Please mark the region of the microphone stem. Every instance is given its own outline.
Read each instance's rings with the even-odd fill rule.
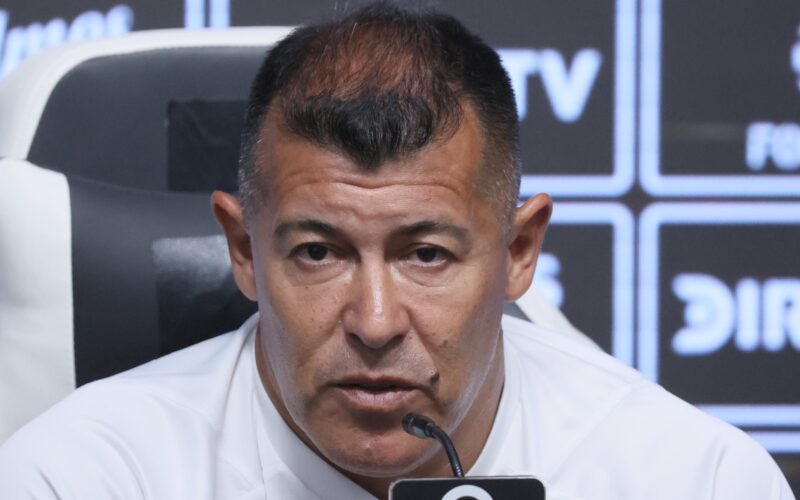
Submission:
[[[460,461],[456,450],[452,442],[449,437],[440,427],[433,425],[430,429],[430,434],[440,442],[444,448],[446,453],[455,477],[464,477],[464,475]]]

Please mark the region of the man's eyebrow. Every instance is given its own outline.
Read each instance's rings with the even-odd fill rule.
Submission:
[[[334,227],[327,223],[314,219],[302,219],[298,220],[290,220],[280,223],[276,228],[273,235],[278,238],[283,238],[289,231],[302,231],[319,233],[331,236],[337,235],[340,233]]]
[[[436,221],[424,220],[411,224],[402,226],[393,232],[396,234],[406,236],[412,236],[422,234],[441,233],[445,233],[450,235],[461,241],[466,242],[470,242],[469,232],[466,228],[457,225]]]
[[[453,224],[443,222],[428,220],[424,220],[410,224],[401,226],[391,232],[395,235],[409,237],[422,234],[445,233],[450,235],[461,241],[466,243],[470,242],[469,231],[464,227]],[[332,236],[337,236],[341,234],[339,230],[327,223],[316,219],[300,219],[298,220],[290,220],[282,222],[277,226],[274,232],[274,236],[278,238],[282,238],[291,231],[301,231],[312,232]]]

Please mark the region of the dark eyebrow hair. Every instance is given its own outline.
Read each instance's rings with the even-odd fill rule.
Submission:
[[[424,220],[398,228],[394,233],[406,236],[413,236],[418,234],[441,233],[446,233],[464,242],[470,242],[469,231],[465,228],[457,225],[429,220]]]
[[[402,226],[393,231],[393,235],[412,236],[421,234],[440,233],[445,233],[449,234],[463,242],[470,243],[469,233],[467,229],[457,225],[429,220],[424,220],[411,224]],[[301,219],[299,220],[290,220],[280,223],[274,231],[274,236],[278,238],[282,238],[289,232],[293,230],[314,232],[331,236],[341,235],[340,231],[329,224],[316,219]]]
[[[289,231],[294,230],[314,232],[329,235],[337,235],[340,233],[332,226],[324,222],[314,219],[303,219],[299,220],[291,220],[280,223],[274,231],[274,236],[281,238],[285,236]]]

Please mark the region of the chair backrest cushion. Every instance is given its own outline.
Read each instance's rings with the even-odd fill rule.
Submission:
[[[250,84],[267,50],[289,32],[290,28],[272,27],[268,28],[237,28],[221,31],[160,30],[135,33],[123,37],[66,45],[40,53],[25,62],[0,84],[0,157],[26,159],[35,164],[67,174],[142,189],[159,190],[208,189],[234,186],[239,135]],[[181,141],[186,142],[178,132],[200,135],[211,149],[221,141],[226,157],[214,181],[224,178],[224,185],[206,186],[179,178],[170,183],[170,144],[180,151]],[[230,118],[232,112],[239,122],[223,127],[213,127],[219,120],[220,113]],[[187,109],[191,118],[201,119],[186,126]],[[173,154],[179,168],[183,157]]]
[[[14,428],[62,397],[77,386],[110,375],[235,328],[256,310],[256,305],[240,294],[232,278],[226,243],[211,214],[207,194],[173,193],[132,189],[60,174],[17,160],[0,160],[0,321],[0,401],[4,409],[0,416],[0,441],[4,429]]]

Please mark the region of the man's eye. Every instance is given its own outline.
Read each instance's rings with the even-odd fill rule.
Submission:
[[[322,245],[318,244],[306,244],[300,248],[298,253],[300,257],[309,259],[317,262],[322,261],[329,256],[330,249]]]
[[[423,246],[414,250],[413,257],[418,261],[425,264],[434,264],[447,259],[448,255],[444,250],[433,246]]]

